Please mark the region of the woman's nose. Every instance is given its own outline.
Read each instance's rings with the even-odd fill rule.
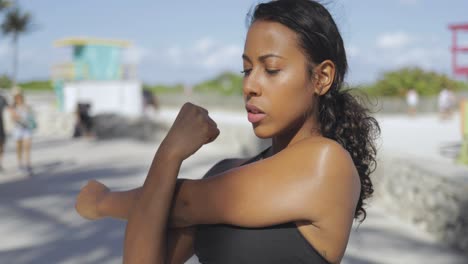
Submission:
[[[243,91],[244,97],[260,96],[261,94],[261,88],[253,72],[253,70],[248,76],[244,77],[243,86]]]

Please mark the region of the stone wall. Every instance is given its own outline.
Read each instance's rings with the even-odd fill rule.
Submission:
[[[381,203],[395,214],[432,234],[437,238],[468,252],[468,167],[425,160],[415,157],[400,157],[385,152],[379,157],[378,170],[372,175],[375,185],[375,201]],[[53,96],[39,95],[27,96],[36,113],[39,127],[35,135],[42,136],[71,136],[75,119],[73,115],[59,112],[55,106]],[[143,124],[141,120],[123,120],[116,116],[102,116],[103,122],[98,132],[102,138],[123,137],[133,137],[145,140],[150,140],[164,136],[172,122],[169,117],[156,124]],[[250,156],[267,146],[268,141],[260,141],[252,132],[250,125],[246,122],[234,122],[229,117],[216,119],[227,121],[218,123],[222,135],[213,144],[222,144],[231,148],[236,152],[240,151],[246,156]],[[185,98],[160,98],[162,107],[171,107],[176,110],[186,101],[191,101],[207,107],[212,112],[223,104],[214,97],[210,99],[194,97]],[[242,101],[237,97],[227,101],[226,106],[235,110],[242,110]],[[11,123],[7,119],[7,130],[11,128]]]
[[[209,109],[218,108],[233,110],[243,110],[244,106],[243,100],[241,96],[225,96],[213,94],[193,94],[189,95],[179,94],[164,94],[160,95],[157,95],[159,104],[165,107],[180,107],[184,102],[189,101]],[[360,101],[375,113],[386,114],[399,114],[406,113],[408,109],[405,98],[399,97],[380,97],[360,95]],[[438,109],[437,96],[433,96],[429,97],[420,97],[417,109],[417,113],[435,113],[439,111]],[[462,98],[468,98],[468,93],[458,93],[456,96],[459,101]]]
[[[468,167],[419,159],[412,157],[399,157],[386,153],[379,161],[379,167],[372,177],[375,184],[375,195],[376,202],[380,202],[393,213],[430,233],[438,239],[464,251],[468,253]]]
[[[57,110],[56,105],[48,104],[42,104],[40,105],[33,105],[33,108],[38,126],[34,134],[36,136],[56,136],[61,137],[65,136],[72,135],[75,120],[75,116],[72,114],[63,113]],[[3,115],[5,123],[5,129],[7,133],[7,136],[11,135],[12,130],[14,126],[8,111],[4,111]]]

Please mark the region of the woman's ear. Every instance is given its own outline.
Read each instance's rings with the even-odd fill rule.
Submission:
[[[335,75],[335,65],[332,61],[328,60],[326,60],[316,66],[314,70],[315,76],[315,94],[320,96],[328,92],[328,91],[331,87],[334,81]]]

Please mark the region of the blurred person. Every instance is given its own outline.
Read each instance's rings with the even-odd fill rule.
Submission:
[[[158,105],[157,98],[151,90],[147,89],[143,89],[143,116],[152,120],[155,120],[157,117],[157,113]]]
[[[31,157],[31,148],[33,131],[35,130],[37,126],[32,108],[26,104],[24,95],[21,91],[17,89],[13,95],[13,103],[10,109],[12,119],[14,123],[13,133],[13,137],[16,142],[16,149],[18,164],[18,168],[21,170],[26,170],[30,174],[32,174]]]
[[[455,94],[452,92],[450,88],[448,88],[444,87],[440,92],[438,96],[438,106],[440,117],[441,119],[445,119],[450,117],[451,115],[456,102]]]
[[[4,127],[4,120],[3,118],[4,110],[8,108],[8,103],[5,97],[1,93],[0,95],[0,171],[4,170],[3,169],[3,165],[2,160],[3,162],[3,156],[6,139],[6,135]]]
[[[408,108],[408,114],[411,115],[415,115],[417,111],[417,109],[419,102],[419,95],[415,89],[414,88],[410,88],[412,89],[409,89],[406,95],[406,100]]]
[[[248,119],[257,137],[272,139],[272,145],[254,157],[246,159],[225,159],[218,163],[201,180],[177,179],[182,162],[197,152],[202,146],[215,140],[219,133],[216,123],[209,117],[207,110],[189,103],[185,104],[156,152],[143,187],[123,192],[112,192],[100,182],[90,180],[77,197],[76,210],[86,219],[112,217],[128,220],[124,246],[123,263],[183,263],[195,253],[201,263],[339,263],[343,257],[354,218],[364,220],[366,212],[363,206],[374,190],[369,176],[376,164],[376,150],[374,141],[380,130],[377,122],[342,85],[347,69],[346,53],[340,33],[330,13],[319,2],[307,0],[279,0],[257,5],[252,16],[244,47],[243,62],[244,71],[243,94]]]
[[[93,136],[93,122],[92,118],[90,114],[91,104],[87,103],[78,103],[76,109],[76,121],[73,136],[74,138],[81,137],[85,137],[89,138]]]

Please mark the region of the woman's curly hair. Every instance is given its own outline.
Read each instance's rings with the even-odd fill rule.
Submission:
[[[314,66],[326,60],[333,61],[336,70],[334,81],[327,93],[319,97],[318,107],[319,109],[318,118],[322,135],[338,142],[349,152],[358,171],[361,183],[361,192],[354,216],[362,221],[366,218],[365,200],[373,194],[373,186],[369,175],[376,169],[376,154],[375,139],[380,135],[380,129],[377,120],[370,116],[368,110],[347,90],[343,90],[343,83],[348,67],[345,49],[341,35],[331,15],[324,6],[314,0],[279,0],[257,5],[250,19],[250,24],[258,20],[277,22],[286,26],[297,33],[300,46],[309,62],[308,71],[311,75]]]

